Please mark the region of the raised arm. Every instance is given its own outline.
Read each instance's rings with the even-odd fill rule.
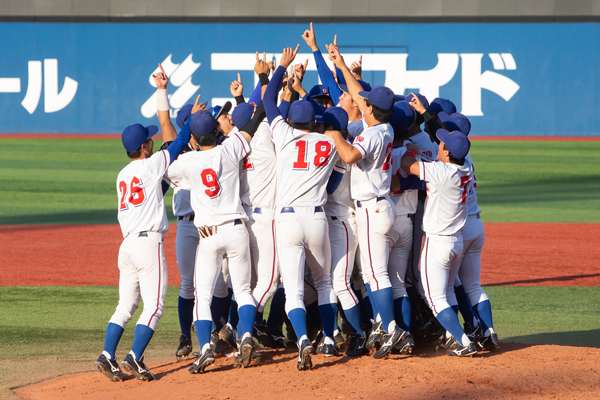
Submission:
[[[336,148],[341,159],[348,164],[353,164],[363,158],[363,156],[361,152],[345,140],[339,131],[326,131],[325,135],[333,139],[335,143]]]
[[[430,139],[438,144],[441,143],[439,139],[436,135],[437,130],[443,128],[436,119],[430,114],[417,96],[414,93],[410,93],[413,95],[410,104],[413,108],[423,116],[425,122],[429,128],[429,133]]]
[[[163,138],[163,142],[173,141],[176,137],[177,133],[171,121],[170,114],[170,108],[167,90],[167,87],[169,80],[161,64],[159,63],[160,72],[152,75],[155,81],[157,88],[157,112]]]
[[[323,85],[328,91],[332,99],[334,104],[337,104],[342,93],[338,86],[334,76],[332,72],[327,65],[316,43],[316,37],[314,31],[312,21],[310,24],[310,29],[305,31],[302,36],[302,37],[313,52],[313,53],[319,76]],[[334,41],[336,41],[335,37]]]
[[[236,101],[236,105],[238,105],[245,102],[245,100],[243,96],[243,91],[244,87],[241,82],[241,77],[239,72],[237,81],[233,81],[230,86],[230,91],[232,95],[235,99]]]
[[[263,101],[266,115],[270,125],[276,117],[281,115],[276,103],[279,87],[284,74],[289,66],[293,61],[299,49],[299,45],[297,45],[296,49],[292,51],[292,48],[284,48],[279,67],[276,70],[271,80],[268,84],[264,94]]]
[[[352,98],[356,103],[361,111],[364,112],[365,104],[365,99],[358,94],[358,93],[364,89],[362,87],[345,63],[342,56],[340,55],[339,50],[336,43],[331,43],[327,48],[330,58],[337,68],[342,72],[348,88],[350,94]]]
[[[400,168],[404,171],[418,177],[420,176],[420,167],[419,163],[416,158],[419,153],[418,147],[411,143],[406,146],[408,150],[405,153],[401,159],[401,163]]]

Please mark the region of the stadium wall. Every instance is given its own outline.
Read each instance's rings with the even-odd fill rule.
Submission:
[[[155,92],[151,75],[161,61],[171,77],[170,93],[173,117],[182,104],[193,102],[198,93],[210,106],[230,98],[229,85],[240,71],[247,99],[257,81],[252,72],[256,51],[267,52],[269,58],[277,56],[283,47],[302,44],[298,61],[311,60],[304,84],[309,87],[319,82],[312,55],[300,37],[307,23],[159,22],[2,22],[0,28],[4,43],[0,66],[0,133],[120,133],[125,126],[135,123],[157,124]],[[372,84],[386,84],[399,94],[420,91],[431,100],[437,96],[451,99],[472,121],[474,135],[495,136],[600,136],[600,116],[598,107],[600,51],[600,22],[455,22],[449,23],[403,22],[380,22],[360,23],[341,22],[315,24],[318,43],[322,50],[338,33],[338,42],[348,64],[363,55],[364,79]]]

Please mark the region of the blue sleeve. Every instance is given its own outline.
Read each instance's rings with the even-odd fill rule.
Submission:
[[[253,103],[256,105],[258,105],[261,101],[261,85],[260,81],[259,81],[256,86],[248,101],[248,103]]]
[[[187,122],[181,130],[178,135],[176,139],[166,149],[170,154],[170,164],[174,162],[186,146],[188,146],[191,137],[190,126],[190,117]]]
[[[305,101],[309,101],[312,104],[315,111],[315,115],[322,115],[324,114],[326,109],[321,105],[315,101],[312,97],[307,94],[304,98]]]
[[[425,182],[420,180],[418,176],[411,175],[406,178],[400,177],[400,182],[401,190],[425,190],[424,187]]]
[[[327,65],[319,49],[313,52],[314,57],[320,79],[324,86],[328,91],[330,96],[332,99],[334,104],[338,104],[340,97],[342,93],[337,84],[333,75],[333,74]]]
[[[269,124],[271,124],[275,118],[281,115],[276,103],[278,90],[284,74],[287,70],[280,65],[276,70],[272,78],[267,86],[263,99],[263,103]]]
[[[283,119],[286,120],[291,104],[289,101],[283,100],[282,100],[279,106],[279,110]]]
[[[344,174],[341,173],[337,171],[333,170],[327,184],[326,190],[328,195],[333,194],[338,187],[342,180]]]
[[[169,188],[170,187],[168,183],[164,180],[162,180],[161,183],[163,196],[165,195]]]
[[[346,84],[346,81],[342,71],[336,66],[335,65],[335,69],[338,81],[341,84]]]

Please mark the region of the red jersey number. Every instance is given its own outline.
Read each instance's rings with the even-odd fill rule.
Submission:
[[[205,191],[206,195],[211,198],[217,197],[220,193],[221,188],[217,180],[217,175],[214,170],[209,168],[202,171],[201,176],[203,183],[207,188]]]
[[[332,147],[331,143],[327,141],[320,141],[315,144],[315,151],[314,164],[317,168],[325,166],[329,161],[329,157],[331,153]],[[309,164],[307,161],[307,147],[308,143],[304,139],[296,142],[296,147],[298,150],[298,155],[297,159],[293,164],[293,169],[306,170],[309,168]]]
[[[383,165],[383,171],[387,171],[390,170],[391,165],[392,157],[393,144],[391,143],[390,142],[386,148],[386,157],[385,161]]]
[[[242,161],[243,165],[243,170],[253,170],[254,168],[252,162],[248,159],[247,155],[246,157],[244,157]]]
[[[467,183],[468,183],[472,180],[467,176],[462,176],[461,179],[460,187],[464,188],[463,189],[463,192],[461,202],[461,204],[464,204],[466,200],[467,196]]]
[[[145,201],[145,190],[142,186],[142,183],[140,179],[136,177],[134,177],[128,186],[125,181],[119,182],[120,206],[120,211],[126,210],[129,208],[127,204],[132,204],[130,205],[137,206],[142,205]]]

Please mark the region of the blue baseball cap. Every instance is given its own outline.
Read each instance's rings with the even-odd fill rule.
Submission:
[[[339,130],[346,130],[348,126],[348,114],[343,108],[339,107],[329,107],[323,114],[322,116],[317,116],[317,121],[325,123],[329,125],[333,128]]]
[[[449,115],[457,112],[456,106],[449,100],[441,98],[435,98],[430,104],[427,110],[430,113],[436,113],[444,112]]]
[[[395,99],[395,96],[392,90],[387,87],[379,85],[377,85],[370,91],[360,91],[358,94],[362,97],[367,99],[374,105],[384,110],[392,110]]]
[[[405,96],[396,94],[395,93],[394,98],[395,103],[402,101],[405,101]]]
[[[457,130],[468,136],[471,128],[471,124],[467,117],[460,113],[454,113],[450,115],[444,112],[438,112],[438,119],[451,131]]]
[[[429,103],[425,96],[422,95],[418,93],[414,93],[421,102],[426,110],[428,110],[429,106]],[[413,95],[412,93],[406,96],[405,97],[405,101],[410,104],[411,101],[413,97]]]
[[[211,113],[207,111],[198,111],[190,116],[190,129],[192,134],[196,136],[205,136],[215,131],[216,127],[216,122]]]
[[[409,130],[413,125],[415,121],[416,117],[414,108],[404,101],[400,101],[393,105],[393,114],[392,118],[389,122],[394,130],[394,136],[399,137],[403,133]]]
[[[193,104],[187,104],[181,108],[177,113],[176,120],[176,122],[179,128],[182,129],[184,125],[186,118],[188,118],[191,113],[193,106]]]
[[[247,103],[238,104],[231,114],[233,125],[241,129],[244,126],[250,121],[254,113],[255,109],[254,105]]]
[[[361,80],[357,80],[358,83],[360,84],[364,91],[371,91],[372,89],[371,85]],[[349,91],[346,84],[339,84],[339,88],[344,92],[349,93]]]
[[[315,121],[315,113],[314,109],[312,105],[309,101],[299,100],[295,100],[292,104],[289,109],[288,114],[288,118],[292,121],[298,123],[305,123]]]
[[[312,87],[309,92],[308,95],[312,97],[313,98],[321,96],[326,96],[330,97],[330,95],[328,91],[324,86],[319,84]]]
[[[140,148],[144,143],[158,132],[158,127],[154,125],[150,125],[146,127],[140,124],[136,124],[126,127],[122,134],[122,141],[123,145],[127,152],[131,152],[136,150]]]
[[[219,106],[219,105],[212,107],[207,110],[213,117],[216,121],[220,116],[227,114],[228,114],[232,107],[232,103],[228,100],[223,106]]]
[[[444,143],[452,155],[457,158],[460,159],[464,158],[468,153],[470,149],[470,142],[466,135],[459,131],[454,131],[450,132],[444,129],[437,129],[436,135],[440,141]]]

